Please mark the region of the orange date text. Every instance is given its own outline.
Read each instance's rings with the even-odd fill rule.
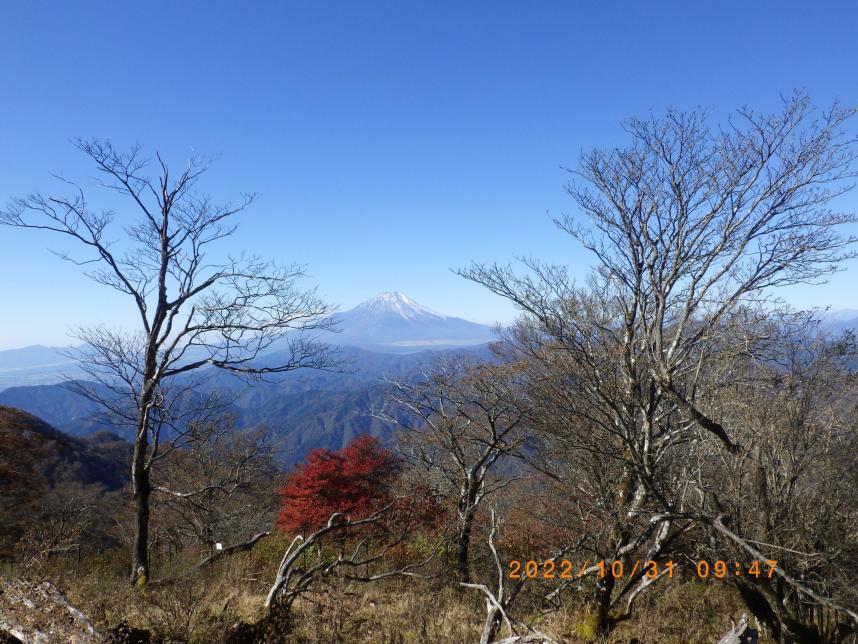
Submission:
[[[603,560],[576,562],[550,559],[542,560],[531,559],[526,561],[514,559],[508,565],[510,579],[523,579],[568,580],[593,575],[603,578],[610,576],[616,579],[624,578],[646,577],[654,579],[664,576],[672,578],[679,566],[671,560],[617,560],[609,561]],[[777,560],[752,561],[747,562],[716,560],[712,561],[701,560],[691,564],[691,572],[701,579],[723,579],[733,577],[772,577],[777,570]]]

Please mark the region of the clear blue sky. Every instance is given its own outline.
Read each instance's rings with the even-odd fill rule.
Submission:
[[[765,109],[774,106],[779,92],[801,86],[819,103],[858,103],[858,2],[372,2],[56,2],[5,2],[0,19],[0,200],[52,186],[51,171],[86,181],[94,174],[67,142],[72,137],[106,136],[121,146],[138,141],[181,163],[191,150],[222,155],[206,183],[215,197],[227,198],[243,190],[261,194],[234,243],[277,260],[307,262],[313,281],[330,300],[346,308],[383,290],[400,290],[433,309],[479,321],[510,320],[514,313],[504,302],[449,272],[474,260],[511,261],[515,255],[535,255],[570,265],[581,275],[590,259],[551,224],[551,217],[570,211],[562,166],[574,165],[580,149],[621,143],[620,119],[669,106],[710,108],[720,115],[744,103]],[[65,246],[35,232],[0,229],[0,349],[34,343],[67,344],[70,325],[104,322],[121,325],[133,317],[125,302],[93,285],[45,249]],[[795,304],[857,308],[854,268],[824,287],[795,289],[788,294]]]

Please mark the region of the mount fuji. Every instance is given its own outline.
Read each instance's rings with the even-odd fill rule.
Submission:
[[[332,319],[339,333],[321,332],[317,338],[332,346],[356,347],[365,351],[387,354],[407,354],[430,350],[465,349],[490,342],[496,338],[491,327],[434,312],[416,302],[399,292],[384,292],[347,311],[333,314]],[[56,347],[35,346],[0,351],[0,391],[13,387],[43,385],[61,382],[65,376],[77,376],[80,372],[75,361],[67,354],[72,347]],[[268,359],[284,348],[284,344],[276,343],[266,355]]]
[[[328,343],[344,346],[355,346],[366,349],[388,353],[408,353],[431,349],[445,349],[484,344],[496,338],[491,327],[434,312],[423,306],[399,292],[384,292],[345,312],[334,314],[332,318],[340,332],[335,334],[325,334],[321,339]]]
[[[278,458],[283,467],[290,467],[302,459],[308,450],[320,447],[335,449],[343,447],[356,435],[367,433],[384,438],[392,432],[390,425],[372,416],[368,410],[384,405],[386,390],[382,378],[413,382],[431,369],[440,355],[462,360],[490,360],[494,358],[485,344],[495,339],[493,328],[431,311],[401,293],[390,292],[381,294],[333,317],[340,333],[319,333],[319,339],[331,345],[335,356],[343,360],[346,367],[342,370],[296,370],[276,382],[263,382],[251,387],[227,374],[219,374],[208,379],[205,386],[219,388],[230,401],[230,410],[240,427],[267,426],[276,434],[279,447]],[[35,415],[62,431],[77,436],[87,436],[106,428],[96,415],[96,405],[60,383],[62,366],[68,374],[68,365],[54,365],[54,349],[31,348],[17,353],[0,351],[0,403]],[[270,351],[258,357],[260,363],[267,361],[282,365],[278,351],[286,349],[275,344]],[[21,378],[22,369],[28,369],[29,381]],[[33,374],[38,374],[40,384],[34,387]],[[120,432],[122,438],[129,439],[132,435]]]

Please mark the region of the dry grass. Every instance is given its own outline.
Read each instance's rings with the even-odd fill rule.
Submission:
[[[179,559],[160,563],[154,578],[168,574],[179,578],[169,583],[154,585],[141,594],[128,585],[124,553],[118,552],[81,562],[58,563],[49,574],[72,601],[103,629],[121,623],[151,631],[159,642],[218,643],[237,621],[253,623],[262,617],[262,605],[282,551],[283,543],[277,536],[264,542],[251,553],[244,553],[205,572],[183,577],[190,564]],[[312,593],[296,603],[288,635],[277,641],[351,643],[471,642],[478,639],[485,615],[484,601],[478,592],[459,588],[445,580],[418,580],[398,578],[366,585],[334,579],[321,582]],[[667,579],[637,601],[635,616],[619,625],[606,642],[660,644],[716,641],[744,611],[740,599],[727,583]],[[567,595],[562,609],[549,612],[531,596],[523,596],[513,613],[516,617],[565,642],[585,642],[580,596]]]

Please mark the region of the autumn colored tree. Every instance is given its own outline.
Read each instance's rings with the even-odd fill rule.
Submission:
[[[314,530],[326,525],[333,513],[340,512],[355,518],[369,514],[383,507],[392,501],[392,488],[401,470],[401,460],[391,451],[381,446],[379,439],[366,435],[356,438],[341,450],[316,449],[309,453],[304,464],[300,465],[288,476],[286,484],[280,491],[283,501],[283,507],[277,522],[277,529],[288,532]]]

